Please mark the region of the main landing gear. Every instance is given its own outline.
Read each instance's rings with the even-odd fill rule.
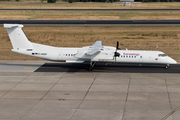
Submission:
[[[89,69],[89,71],[92,71],[94,66],[96,63],[97,62],[90,62]]]

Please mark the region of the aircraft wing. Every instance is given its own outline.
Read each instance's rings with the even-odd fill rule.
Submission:
[[[88,50],[86,53],[86,55],[90,56],[95,55],[99,53],[100,53],[101,49],[103,48],[103,44],[102,41],[96,41]]]

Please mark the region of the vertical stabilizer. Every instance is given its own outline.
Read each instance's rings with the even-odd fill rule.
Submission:
[[[6,28],[10,39],[13,47],[13,49],[31,49],[33,48],[31,43],[27,38],[22,29],[23,25],[17,24],[4,24],[5,29]]]

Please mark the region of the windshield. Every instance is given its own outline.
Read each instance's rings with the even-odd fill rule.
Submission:
[[[164,57],[168,55],[165,54],[158,54],[158,57]]]

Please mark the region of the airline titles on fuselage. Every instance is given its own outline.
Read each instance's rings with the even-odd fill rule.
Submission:
[[[123,53],[123,55],[128,55],[139,56],[141,54],[137,53]]]

